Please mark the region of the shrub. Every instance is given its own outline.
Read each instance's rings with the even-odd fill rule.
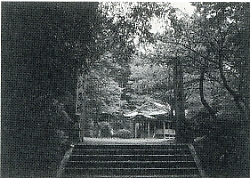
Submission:
[[[114,137],[122,138],[127,139],[132,137],[132,135],[130,131],[125,129],[121,129],[117,131],[113,136]]]
[[[107,122],[101,122],[99,123],[100,131],[100,137],[106,138],[111,137],[112,137],[112,129],[111,125]]]

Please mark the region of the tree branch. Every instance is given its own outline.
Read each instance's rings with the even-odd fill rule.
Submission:
[[[206,56],[202,55],[202,54],[195,50],[190,47],[186,46],[186,45],[179,42],[166,41],[162,40],[161,39],[162,42],[172,44],[179,45],[184,48],[189,50],[198,55],[204,59],[212,63],[217,64],[219,64],[215,61],[210,59]]]

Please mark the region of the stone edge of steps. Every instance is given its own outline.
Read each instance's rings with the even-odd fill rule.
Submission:
[[[71,148],[67,151],[66,152],[61,162],[60,163],[57,173],[56,178],[61,178],[63,175],[65,171],[65,166],[69,159],[73,151],[74,145],[71,145]]]
[[[197,154],[193,145],[194,144],[188,144],[188,146],[193,157],[197,167],[202,178],[207,178],[207,177],[203,169],[202,170],[202,166],[199,158]]]

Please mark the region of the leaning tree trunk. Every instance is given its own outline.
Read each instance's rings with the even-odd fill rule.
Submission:
[[[200,96],[201,102],[206,109],[207,109],[213,120],[216,120],[217,116],[216,118],[216,113],[213,109],[209,104],[205,98],[204,93],[204,87],[205,71],[205,67],[202,67],[200,77],[200,81],[199,86]]]
[[[243,62],[244,66],[244,76],[242,80],[244,84],[243,89],[244,92],[242,94],[232,89],[229,85],[227,81],[226,77],[224,73],[223,62],[223,60],[220,54],[218,55],[219,59],[219,69],[221,80],[222,78],[223,85],[231,95],[234,99],[234,101],[237,107],[241,114],[241,120],[240,118],[241,126],[241,146],[240,144],[241,150],[240,149],[241,164],[242,162],[241,168],[246,175],[250,175],[250,109],[249,105],[250,87],[250,68],[249,70],[250,65],[250,61],[249,54],[250,50],[249,48],[249,44],[248,42],[248,46],[245,51],[245,61]]]

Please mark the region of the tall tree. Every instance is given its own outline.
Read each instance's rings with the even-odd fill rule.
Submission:
[[[221,81],[226,90],[231,94],[238,108],[243,115],[248,120],[249,116],[246,111],[249,107],[247,103],[249,93],[247,92],[243,95],[242,90],[246,91],[246,85],[249,77],[248,75],[249,71],[243,66],[248,66],[249,61],[247,55],[248,45],[248,41],[244,38],[249,35],[248,25],[247,21],[249,4],[247,3],[202,3],[197,5],[197,9],[201,13],[196,22],[203,26],[209,27],[200,31],[203,35],[203,39],[201,39],[208,52],[210,56],[205,59],[205,61],[210,61],[214,63],[218,70],[220,75]],[[227,77],[233,77],[235,84],[231,83],[227,80]]]
[[[215,63],[220,76],[223,87],[229,92],[241,114],[240,120],[243,132],[242,139],[244,143],[243,153],[244,155],[244,165],[249,165],[249,126],[250,128],[249,121],[249,80],[250,76],[249,67],[249,37],[250,33],[249,28],[249,3],[198,3],[196,5],[200,16],[198,21],[202,27],[209,27],[202,30],[203,34],[203,44],[209,51],[210,57]],[[250,170],[246,167],[245,172]]]
[[[4,154],[6,158],[3,164],[10,167],[21,166],[26,164],[17,165],[12,161],[26,159],[26,151],[30,159],[39,160],[37,150],[33,151],[27,151],[26,144],[29,149],[34,149],[34,146],[42,145],[49,147],[51,140],[46,138],[51,138],[50,130],[46,125],[49,116],[43,117],[43,113],[49,113],[49,109],[53,99],[63,98],[67,95],[75,97],[76,75],[76,70],[79,65],[87,68],[85,57],[94,55],[94,31],[97,3],[72,3],[46,2],[42,3],[28,2],[6,2],[2,4],[2,100],[4,104],[2,106],[2,118],[3,139],[4,151],[12,152],[14,154]],[[74,107],[66,108],[70,115],[74,113]],[[40,160],[40,163],[47,164],[45,160]],[[41,159],[49,159],[45,156],[41,156]],[[30,166],[33,168],[39,164],[34,164]],[[62,101],[66,101],[65,97]]]

